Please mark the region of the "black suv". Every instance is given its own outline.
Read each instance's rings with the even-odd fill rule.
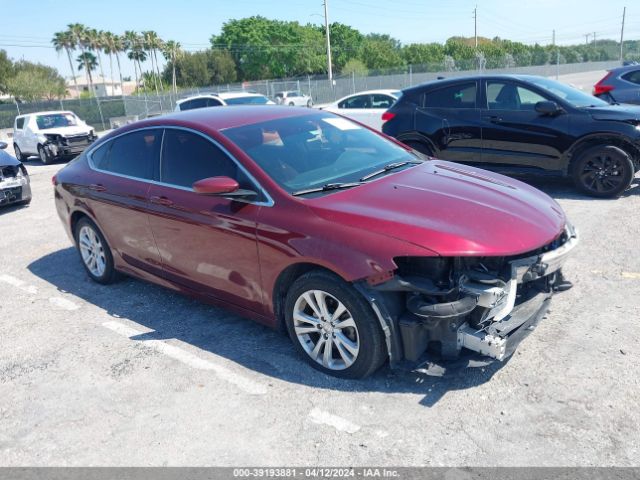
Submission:
[[[401,97],[383,116],[383,132],[430,156],[472,165],[507,174],[534,174],[570,176],[581,191],[597,197],[619,196],[631,183],[635,174],[640,168],[640,108],[627,105],[613,105],[567,85],[543,77],[519,75],[500,75],[451,78],[433,81],[404,90]]]

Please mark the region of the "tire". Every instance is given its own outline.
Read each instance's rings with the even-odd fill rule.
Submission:
[[[53,162],[53,158],[51,156],[47,151],[42,145],[38,145],[38,154],[40,159],[43,164],[44,165],[48,165],[52,163]]]
[[[291,106],[295,106],[294,102],[289,102],[289,104],[287,105]]]
[[[308,108],[311,108],[313,106],[313,102],[312,99],[310,99],[306,102],[308,103],[306,104]]]
[[[387,358],[384,336],[377,319],[369,304],[355,288],[337,276],[323,271],[313,271],[300,276],[290,288],[285,301],[285,320],[288,333],[296,349],[312,367],[322,372],[339,378],[356,379],[365,378],[377,370]],[[341,304],[345,309],[335,320],[327,316],[336,313]]]
[[[414,141],[408,140],[410,141],[403,141],[402,143],[423,154],[429,156],[433,156],[433,152],[431,148],[429,146],[422,142],[418,141]]]
[[[14,146],[14,151],[16,159],[21,162],[24,162],[28,157],[24,155],[20,149],[17,144],[14,143],[13,148]]]
[[[589,195],[600,198],[608,198],[617,197],[621,194],[630,186],[635,174],[634,164],[628,154],[618,147],[602,145],[588,149],[578,155],[572,168],[572,176],[574,183],[579,190]]]
[[[95,223],[86,217],[82,217],[77,223],[75,227],[74,234],[75,241],[83,265],[91,279],[98,283],[105,284],[109,284],[115,282],[119,276],[114,267],[113,255],[103,235]],[[91,255],[90,251],[97,251],[94,264],[90,259]]]

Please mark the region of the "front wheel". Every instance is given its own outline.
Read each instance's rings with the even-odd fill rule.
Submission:
[[[366,300],[349,284],[338,277],[327,272],[316,271],[305,274],[295,281],[288,293],[285,304],[285,321],[290,336],[296,348],[311,366],[323,372],[337,377],[355,379],[364,378],[376,371],[385,362],[386,350],[383,334],[378,321]]]
[[[46,149],[41,145],[39,145],[38,148],[38,154],[42,163],[45,165],[52,163],[53,159],[52,157]]]
[[[313,106],[313,102],[312,99],[309,99],[307,102],[307,107],[310,108]]]
[[[635,170],[633,162],[626,152],[615,146],[598,146],[587,150],[579,155],[573,168],[572,175],[576,187],[585,193],[595,197],[604,198],[617,197],[629,187],[635,174]]]
[[[96,225],[89,218],[83,217],[77,223],[75,229],[75,238],[77,247],[84,267],[91,278],[98,283],[105,284],[113,283],[118,277],[116,269],[115,271],[113,257],[111,251],[104,237]]]

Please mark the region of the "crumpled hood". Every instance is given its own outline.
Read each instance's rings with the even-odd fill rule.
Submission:
[[[600,120],[635,122],[640,123],[640,107],[626,104],[614,105],[590,108],[588,110],[593,119]]]
[[[433,251],[443,256],[507,256],[528,252],[548,244],[561,234],[567,220],[559,204],[544,193],[519,181],[498,174],[439,160],[434,160],[351,189],[329,194],[308,201],[309,207],[323,219],[406,241]]]
[[[85,135],[89,133],[92,129],[92,127],[85,125],[80,125],[76,126],[72,126],[53,128],[41,130],[40,134],[57,134],[62,136],[67,137],[78,135]]]

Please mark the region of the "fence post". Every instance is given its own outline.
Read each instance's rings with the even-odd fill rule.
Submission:
[[[355,71],[352,71],[352,93],[354,93],[356,92],[355,81]]]
[[[413,86],[412,77],[412,64],[409,64],[409,85],[410,87]]]

